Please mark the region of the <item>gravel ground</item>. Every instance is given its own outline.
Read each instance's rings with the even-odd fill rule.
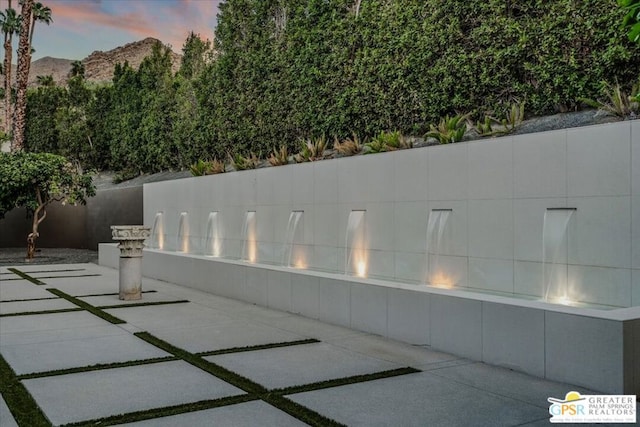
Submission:
[[[98,252],[89,250],[81,249],[57,248],[41,248],[37,249],[36,256],[31,262],[25,262],[26,248],[0,248],[0,266],[16,266],[28,264],[60,264],[83,263],[98,263]]]

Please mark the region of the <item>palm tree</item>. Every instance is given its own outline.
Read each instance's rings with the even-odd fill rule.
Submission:
[[[12,58],[12,43],[13,35],[19,33],[21,18],[11,6],[11,0],[8,0],[8,7],[4,12],[0,12],[0,28],[4,35],[4,46],[5,54],[3,70],[4,72],[4,94],[11,94],[11,80]],[[8,133],[11,128],[11,96],[5,96],[5,132]]]
[[[55,86],[55,82],[53,76],[51,75],[38,75],[36,78],[38,85],[42,86],[47,87]]]
[[[79,76],[84,79],[85,73],[85,68],[83,62],[79,60],[76,60],[71,63],[71,69],[69,73],[69,78],[73,78],[74,77]]]
[[[31,49],[29,42],[30,29],[32,21],[32,11],[35,0],[21,0],[21,15],[22,17],[19,34],[18,57],[18,63],[16,83],[17,89],[16,102],[14,114],[12,142],[11,145],[11,151],[22,151],[24,144],[24,136],[26,125],[26,103],[27,87],[31,57]]]
[[[39,2],[35,2],[33,6],[31,27],[30,31],[29,40],[29,45],[31,49],[31,53],[33,53],[32,43],[34,30],[36,22],[43,22],[48,25],[53,22],[51,14],[51,9]]]

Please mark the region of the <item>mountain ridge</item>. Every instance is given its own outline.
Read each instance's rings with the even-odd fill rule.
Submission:
[[[96,50],[82,60],[85,70],[85,77],[87,81],[94,83],[108,82],[112,80],[115,64],[127,62],[132,68],[137,69],[145,57],[151,54],[154,44],[159,42],[164,46],[168,46],[157,39],[149,37],[144,39],[132,42],[107,51]],[[49,56],[31,62],[28,84],[32,87],[38,85],[37,77],[51,75],[56,85],[65,86],[68,79],[74,60]],[[182,56],[171,50],[172,72],[177,72],[180,66]],[[12,83],[15,85],[16,67],[14,63],[12,74]]]

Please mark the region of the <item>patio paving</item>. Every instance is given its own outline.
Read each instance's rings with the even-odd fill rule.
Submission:
[[[143,278],[143,300],[122,302],[116,298],[118,272],[92,264],[60,264],[52,265],[19,265],[17,269],[45,283],[41,286],[17,276],[4,267],[0,268],[0,355],[12,369],[11,380],[23,385],[52,426],[80,422],[134,426],[297,426],[312,418],[317,425],[382,426],[486,426],[548,425],[548,396],[563,396],[570,390],[594,394],[584,388],[553,382],[417,346],[413,346],[369,334],[155,280]],[[10,414],[15,401],[5,396],[0,402],[0,426],[30,425],[29,420]],[[54,312],[78,307],[72,297],[54,295],[49,289],[53,287],[92,306],[94,311]],[[55,310],[47,314],[35,314],[44,310]],[[277,388],[296,387],[285,392]],[[100,317],[101,312],[115,317]]]

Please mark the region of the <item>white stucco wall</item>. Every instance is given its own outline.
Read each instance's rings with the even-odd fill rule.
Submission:
[[[419,284],[426,281],[426,241],[428,216],[432,209],[451,209],[440,263],[447,277],[459,288],[497,292],[537,298],[542,296],[542,230],[545,209],[553,207],[577,207],[568,227],[568,280],[573,300],[622,308],[640,304],[640,120],[602,125],[345,158],[149,184],[144,185],[144,223],[152,227],[156,212],[163,211],[167,245],[175,247],[179,213],[188,211],[192,248],[196,253],[205,240],[207,217],[217,210],[223,236],[223,255],[232,258],[240,257],[243,224],[246,211],[256,211],[257,263],[280,264],[290,211],[303,210],[303,262],[309,269],[330,272],[345,272],[345,235],[350,211],[366,210],[368,277]]]

